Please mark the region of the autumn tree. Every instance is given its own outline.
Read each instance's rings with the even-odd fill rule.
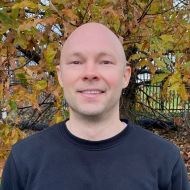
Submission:
[[[182,103],[189,100],[189,93],[186,88],[190,85],[190,35],[189,0],[184,1],[152,0],[130,0],[126,1],[122,0],[51,0],[4,0],[0,2],[0,110],[2,116],[0,126],[0,157],[3,157],[10,146],[25,135],[17,127],[33,126],[40,122],[43,122],[51,124],[59,121],[67,117],[67,108],[63,104],[63,94],[56,77],[55,65],[59,63],[59,52],[62,45],[70,33],[77,27],[84,23],[93,21],[102,23],[106,25],[116,33],[123,43],[127,58],[132,68],[133,72],[129,88],[124,90],[122,98],[123,105],[122,114],[125,115],[134,116],[133,110],[143,110],[148,107],[142,102],[138,103],[140,98],[137,94],[143,84],[148,83],[162,83],[163,87],[161,93],[161,98],[167,101],[170,97],[171,92],[175,91],[180,97]],[[142,81],[139,74],[145,71],[150,74],[150,81]]]

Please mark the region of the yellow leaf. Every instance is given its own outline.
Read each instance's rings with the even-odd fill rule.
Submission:
[[[3,90],[4,88],[3,83],[0,83],[0,101],[3,97]]]
[[[178,72],[176,72],[170,76],[169,81],[171,86],[172,86],[177,83],[182,83],[181,74]]]
[[[55,123],[59,123],[59,122],[63,121],[63,117],[59,111],[54,117]]]
[[[53,62],[57,52],[57,44],[55,43],[50,43],[47,48],[48,49],[44,50],[44,56],[45,60],[48,65],[49,69],[52,70],[54,65],[53,66]]]
[[[148,60],[144,59],[140,61],[139,61],[137,66],[142,67],[147,66],[148,62]],[[137,55],[136,53],[135,55]]]
[[[19,57],[18,60],[21,65],[24,65],[26,63],[26,59],[23,57]]]
[[[153,75],[155,73],[156,69],[152,63],[146,59],[141,60],[138,64],[138,66],[143,67],[147,66],[146,67],[148,70],[149,68],[149,70]]]
[[[18,28],[18,32],[25,31],[25,30],[29,30],[34,27],[36,27],[36,25],[42,20],[36,19],[34,20],[27,20],[21,24],[20,24]]]
[[[156,64],[158,68],[162,68],[166,67],[166,66],[165,62],[160,60],[156,60]]]
[[[35,94],[35,93],[31,94],[26,94],[28,95],[24,97],[26,97],[26,101],[27,99],[30,103],[30,105],[31,103],[33,108],[38,108],[36,109],[40,110],[38,103],[38,100],[36,95]]]
[[[72,20],[76,20],[79,18],[77,16],[72,9],[64,9],[63,12],[64,16],[67,17]]]
[[[141,45],[141,48],[144,52],[144,50],[149,48],[150,46],[149,42],[145,41],[143,44],[139,44]]]
[[[32,70],[31,69],[30,67],[25,67],[27,66],[23,67],[23,68],[28,75],[33,78],[35,78],[37,74]]]
[[[114,17],[113,20],[114,24],[113,22],[113,27],[116,32],[118,32],[120,28],[120,20],[118,16],[116,17]]]
[[[165,42],[174,42],[174,39],[172,35],[161,35],[160,38]]]
[[[131,56],[129,61],[133,60],[137,60],[147,57],[145,55],[141,53],[136,53],[138,54],[134,54]],[[144,60],[143,59],[143,61],[144,61]]]
[[[168,91],[169,81],[169,76],[168,79],[164,82],[162,91],[161,92],[161,96],[165,98],[163,99],[167,99],[169,95]]]
[[[60,98],[62,96],[63,90],[60,86],[61,85],[57,86],[58,87],[53,90],[52,91],[53,95],[57,98]],[[50,88],[50,90],[51,90],[51,89]]]
[[[47,81],[45,80],[42,80],[38,81],[35,85],[35,89],[41,91],[39,90],[44,90],[47,86]]]
[[[187,101],[188,99],[188,94],[184,84],[181,84],[178,89],[178,93],[180,97],[183,101]]]
[[[8,135],[10,131],[8,127],[5,127],[4,130],[4,135],[7,136],[8,136]]]
[[[152,77],[151,82],[153,84],[161,82],[170,74],[168,73],[160,73],[162,74],[157,74]]]
[[[159,11],[160,11],[160,2],[159,1],[155,1],[151,4],[150,11],[150,12],[155,14],[156,13]]]
[[[154,26],[154,29],[157,31],[161,31],[163,28],[165,24],[164,17],[160,15],[158,15],[154,20],[154,24],[153,22]]]
[[[190,74],[190,61],[189,61],[185,63],[184,68],[185,72]]]
[[[39,20],[35,23],[38,24],[39,23],[43,25],[52,25],[56,23],[57,18],[52,15],[53,16],[47,18],[41,19],[37,19]]]
[[[169,92],[170,91],[173,91],[178,92],[179,90],[180,85],[181,87],[181,83],[176,81],[177,82],[173,82],[171,85],[171,86],[168,87]]]
[[[22,36],[20,35],[19,35],[15,38],[14,43],[15,45],[19,45],[24,49],[26,49],[28,44],[28,42],[23,34]]]
[[[13,129],[11,132],[11,138],[15,138],[15,136],[17,140],[18,136],[16,129]]]
[[[28,8],[33,9],[37,9],[38,8],[38,4],[36,3],[32,3],[34,2],[27,0],[25,0],[18,3],[15,3],[12,7],[12,9],[18,9],[18,8],[22,9],[27,7]]]

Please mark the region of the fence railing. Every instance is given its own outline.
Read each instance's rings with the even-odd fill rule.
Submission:
[[[137,93],[138,100],[137,107],[141,105],[143,105],[148,108],[168,113],[175,113],[186,112],[190,112],[190,100],[186,101],[187,102],[182,101],[180,97],[177,93],[173,92],[171,92],[167,98],[163,97],[162,88],[162,83],[153,85],[150,83],[142,83],[142,85],[140,85],[138,90]],[[145,73],[146,74],[141,75],[141,80],[144,81],[149,81],[150,79],[150,75]],[[189,88],[188,91],[190,91]]]

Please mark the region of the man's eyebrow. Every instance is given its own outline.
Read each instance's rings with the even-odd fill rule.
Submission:
[[[70,56],[83,57],[82,53],[78,52],[74,52],[70,54]]]
[[[102,57],[107,56],[113,59],[115,59],[115,58],[112,52],[106,52],[100,51],[102,52],[98,52],[97,56],[96,54],[96,59],[98,59]],[[71,57],[77,57],[83,59],[85,58],[85,53],[79,52],[73,52],[68,56]]]
[[[105,52],[100,52],[98,55],[98,57],[107,56],[114,57],[111,53]]]

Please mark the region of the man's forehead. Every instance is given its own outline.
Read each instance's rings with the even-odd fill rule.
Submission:
[[[116,43],[118,43],[117,40],[118,40],[117,38],[109,29],[102,25],[97,23],[89,23],[79,27],[72,33],[71,34],[65,42],[63,47],[71,48],[73,46],[79,46],[88,45],[86,46],[95,45],[105,46],[108,45],[112,46]]]
[[[101,57],[102,56],[112,56],[111,52],[101,51],[97,51],[97,55]],[[83,56],[83,52],[79,51],[73,51],[69,54],[72,56],[82,57]]]
[[[114,38],[118,40],[117,36],[109,29],[105,26],[99,23],[87,23],[83,25],[82,25],[73,31],[70,35],[66,41],[66,42],[70,40],[72,40],[78,38],[80,39],[82,37],[93,37],[97,36],[102,37],[100,36],[109,37],[111,40],[111,38],[115,39]]]
[[[100,47],[100,51],[104,51],[109,49],[111,54],[115,53],[119,56],[123,57],[124,60],[125,58],[123,47],[120,41],[116,35],[109,29],[105,26],[99,23],[88,23],[79,27],[71,33],[71,34],[65,42],[62,49],[62,53],[68,53],[71,51],[82,51],[82,50],[86,51],[91,50],[95,51],[95,49],[99,49]]]
[[[86,51],[81,50],[79,51],[71,51],[67,52],[65,56],[63,57],[72,59],[73,58],[86,59],[86,57],[87,57],[92,53],[93,53],[94,58],[99,59],[99,58],[103,58],[108,57],[106,58],[114,59],[114,61],[116,56],[114,52],[115,51],[103,50],[91,51],[92,52],[91,53],[89,53],[90,51]]]

